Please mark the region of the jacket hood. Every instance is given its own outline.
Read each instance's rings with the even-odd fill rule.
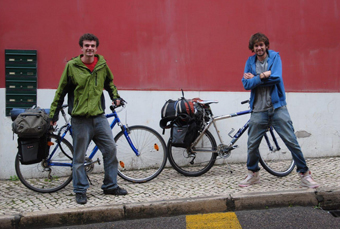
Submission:
[[[80,54],[79,56],[73,58],[70,62],[72,61],[75,64],[79,66],[86,67],[84,63],[82,62],[81,58],[83,55],[84,54]],[[102,55],[95,54],[95,57],[98,57],[98,61],[96,67],[96,68],[104,64],[106,64],[106,61]]]
[[[273,50],[267,50],[268,55],[268,59],[272,59],[277,55],[280,53]],[[255,53],[254,55],[249,57],[251,60],[252,61],[254,61],[255,62],[257,57]]]

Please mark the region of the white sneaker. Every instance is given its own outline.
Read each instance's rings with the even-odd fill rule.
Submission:
[[[248,170],[248,173],[245,179],[239,183],[239,187],[247,187],[249,186],[260,182],[260,178],[259,171],[255,172]]]
[[[312,172],[308,171],[304,173],[301,173],[299,174],[301,178],[301,185],[302,187],[315,188],[319,187],[319,184],[313,180],[312,175],[311,177],[311,173]]]

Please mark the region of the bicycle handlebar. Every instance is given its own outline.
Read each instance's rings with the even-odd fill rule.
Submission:
[[[251,101],[248,100],[244,100],[246,101],[242,101],[241,104],[249,103]]]
[[[117,108],[123,106],[121,107],[125,107],[125,106],[127,103],[124,99],[120,98],[119,97],[120,103],[118,106],[116,104],[112,105],[110,105],[110,108],[112,112]]]

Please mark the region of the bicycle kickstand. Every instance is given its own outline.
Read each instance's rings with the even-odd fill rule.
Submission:
[[[87,178],[90,184],[93,185],[87,173],[86,174]]]
[[[231,175],[233,173],[233,169],[232,171],[230,164],[226,161],[227,169],[227,173],[228,171]]]

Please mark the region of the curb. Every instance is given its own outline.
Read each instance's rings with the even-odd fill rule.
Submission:
[[[166,201],[159,201],[144,203],[131,204],[127,204],[125,208],[126,210],[126,219],[135,219],[148,218],[170,216],[188,214],[193,214],[217,212],[222,212],[229,211],[227,204],[228,196],[212,196],[214,197],[195,198],[185,199],[181,199]]]
[[[301,206],[317,206],[327,210],[340,209],[340,187],[321,189],[316,190],[312,189],[297,191],[296,190],[261,193],[235,194],[228,196],[217,196],[197,198],[157,201],[151,202],[117,205],[93,207],[79,209],[77,208],[61,210],[55,210],[40,212],[34,212],[24,213],[20,215],[6,216],[0,216],[0,228],[11,228],[40,227],[76,225],[112,221],[158,217],[171,216],[187,214],[197,214],[232,211],[256,209],[261,209],[277,207],[287,207],[296,205]]]
[[[319,204],[316,198],[315,194],[313,190],[302,191],[298,191],[294,190],[295,191],[284,191],[265,193],[258,193],[238,194],[234,195],[233,200],[235,204],[235,210],[263,209],[271,207],[286,207],[295,205],[304,206],[315,206]]]
[[[316,194],[316,197],[318,201],[320,207],[327,210],[333,210],[340,209],[340,187],[336,187],[330,188],[325,189],[321,187]]]
[[[18,214],[17,216],[13,215],[9,216],[11,215],[3,215],[5,216],[0,216],[0,227],[1,229],[4,228],[17,228],[17,226],[16,222],[19,222],[20,221],[20,217]]]

